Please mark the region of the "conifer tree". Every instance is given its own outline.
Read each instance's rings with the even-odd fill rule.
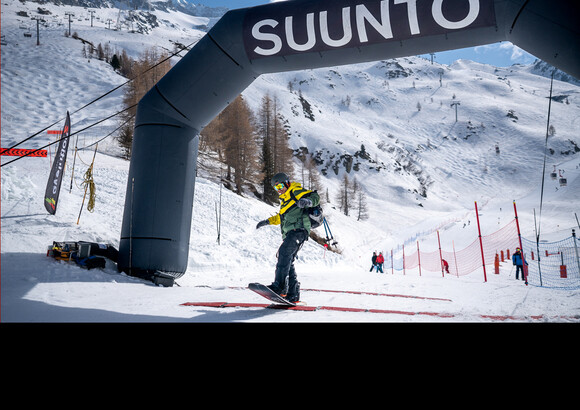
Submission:
[[[339,204],[339,209],[347,216],[349,215],[349,211],[351,206],[350,187],[350,183],[347,172],[345,173],[341,183],[339,192],[337,196],[337,201]]]
[[[320,176],[317,169],[316,164],[314,160],[311,155],[307,155],[302,162],[301,177],[302,175],[302,186],[307,189],[312,190],[318,191],[321,187]],[[324,201],[324,196],[320,194],[321,201]]]
[[[236,192],[241,194],[243,190],[243,185],[247,183],[253,184],[259,182],[260,172],[258,164],[258,146],[256,142],[256,129],[254,115],[242,96],[240,95],[202,130],[201,135],[200,151],[215,151],[218,155],[218,160],[226,166],[226,174],[224,178],[228,181],[232,181]]]
[[[359,190],[356,196],[357,212],[357,221],[366,220],[369,218],[368,208],[366,200],[366,196],[363,189],[359,189]]]
[[[225,161],[228,168],[228,176],[231,180],[231,173],[233,169],[233,178],[236,192],[241,194],[243,184],[247,181],[253,181],[259,172],[257,163],[258,153],[258,148],[255,141],[255,130],[252,117],[253,115],[249,107],[240,94],[224,111],[224,121],[223,128],[225,132],[223,142]]]
[[[283,172],[292,177],[293,172],[292,151],[289,146],[288,135],[283,125],[283,119],[278,110],[278,100],[265,94],[262,101],[257,120],[257,127],[261,144],[260,161],[262,165],[262,177],[263,201],[270,203],[276,203],[278,200],[278,196],[271,186],[271,179],[277,172]]]

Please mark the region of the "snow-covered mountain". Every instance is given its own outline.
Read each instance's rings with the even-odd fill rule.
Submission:
[[[37,10],[41,15],[43,10],[51,9],[46,5],[64,6],[72,6],[79,9],[81,8],[86,12],[91,10],[108,9],[113,10],[118,13],[115,25],[126,25],[134,30],[141,32],[145,31],[148,32],[159,24],[156,20],[157,12],[179,12],[202,19],[196,24],[197,28],[207,30],[229,10],[225,7],[213,7],[195,3],[193,0],[80,0],[23,0],[22,3],[30,3],[29,7],[37,7]]]
[[[534,67],[497,68],[466,61],[459,61],[451,66],[437,65],[416,57],[395,60],[299,72],[282,75],[266,75],[244,93],[250,102],[258,101],[260,95],[266,92],[277,95],[291,131],[293,149],[305,147],[314,155],[333,192],[345,171],[362,184],[379,217],[375,222],[377,227],[388,232],[424,219],[422,212],[408,212],[409,207],[419,207],[433,213],[431,219],[440,211],[444,219],[450,210],[470,209],[474,201],[495,198],[518,198],[526,194],[540,182],[543,163],[550,80],[533,73]],[[579,88],[569,83],[555,81],[551,121],[556,133],[549,138],[548,164],[550,168],[572,158],[580,149],[578,110]],[[404,211],[400,214],[395,210],[380,205],[386,198],[395,199]]]
[[[534,210],[539,208],[551,71],[541,64],[498,68],[463,60],[448,66],[413,57],[346,66],[260,76],[242,95],[256,112],[265,93],[277,98],[294,151],[314,155],[330,200],[325,211],[343,254],[328,253],[311,241],[306,243],[297,262],[302,287],[344,289],[429,295],[454,300],[449,305],[413,300],[389,300],[390,307],[402,310],[442,310],[454,313],[454,320],[481,320],[481,313],[532,315],[538,312],[566,317],[580,312],[578,297],[562,299],[556,290],[518,287],[509,280],[509,265],[483,285],[477,273],[459,278],[421,277],[368,273],[371,251],[393,249],[410,238],[421,240],[423,250],[437,249],[434,229],[441,229],[443,248],[467,246],[476,236],[473,203],[479,203],[483,233],[491,233],[513,219],[512,200],[517,200],[523,236],[534,238]],[[227,288],[271,280],[279,234],[276,229],[254,229],[256,223],[276,210],[248,196],[223,191],[221,243],[216,245],[216,207],[221,191],[213,176],[200,172],[196,185],[189,268],[177,287],[162,290],[118,273],[112,265],[103,271],[90,271],[46,258],[46,248],[54,240],[85,240],[118,245],[128,167],[114,138],[100,140],[95,162],[96,207],[92,214],[84,210],[77,224],[84,193],[81,183],[95,146],[79,151],[74,177],[68,167],[57,216],[46,215],[42,202],[50,158],[25,158],[1,168],[2,320],[16,321],[237,320],[319,320],[323,321],[418,320],[399,316],[380,318],[354,314],[279,312],[270,318],[239,312],[230,317],[178,306],[192,299],[254,300],[255,296]],[[122,88],[80,111],[84,105],[126,81],[106,62],[82,56],[83,42],[63,35],[68,29],[68,13],[74,13],[70,28],[80,38],[127,52],[134,57],[153,45],[171,51],[176,43],[188,45],[201,39],[212,17],[190,15],[169,7],[137,11],[151,17],[143,20],[119,18],[130,11],[112,7],[95,8],[93,15],[84,6],[28,2],[2,4],[1,88],[1,145],[8,148],[63,118],[67,110],[71,112],[73,133],[122,109]],[[555,169],[568,177],[566,188],[547,177],[541,233],[551,240],[570,236],[580,195],[580,119],[580,88],[574,79],[555,76],[550,123],[556,132],[548,138],[547,175]],[[366,192],[370,217],[366,222],[342,215],[333,205],[344,173],[357,180]],[[75,145],[85,148],[111,132],[119,125],[115,118],[83,131]],[[54,140],[43,132],[18,148],[36,148]],[[36,18],[41,8],[44,21],[40,30],[40,45],[36,46]],[[364,305],[384,303],[368,297],[347,303]],[[309,303],[331,303],[321,295],[308,294]],[[144,307],[139,301],[144,296],[153,302]],[[14,158],[2,156],[2,165]]]

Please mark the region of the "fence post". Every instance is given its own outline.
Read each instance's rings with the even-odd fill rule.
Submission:
[[[513,202],[516,224],[521,254],[522,260],[522,265],[523,273],[525,277],[525,284],[527,287],[528,283],[528,271],[527,266],[524,255],[519,224],[515,199]],[[542,286],[542,281],[540,275],[540,286]]]
[[[420,253],[419,246],[419,242],[417,239],[417,247],[418,259],[419,273],[421,277],[421,268]]]
[[[394,268],[393,253],[393,249],[391,249],[391,263],[392,273],[394,276]]]
[[[477,223],[478,227],[479,239],[481,251],[482,262],[484,277],[484,282],[487,282],[486,272],[484,256],[484,252],[483,248],[481,232],[479,218],[477,204],[476,200],[475,202],[475,208]]]
[[[403,257],[403,271],[404,275],[406,275],[405,258],[405,253],[404,244],[402,245]]]
[[[444,270],[442,254],[439,231],[437,230],[438,243],[440,256],[440,264],[442,272],[442,277],[444,277]]]
[[[567,267],[568,266],[564,265],[564,259],[563,257],[564,253],[562,250],[560,253],[561,258],[560,273],[560,277],[563,278],[567,278]]]
[[[580,260],[577,246],[576,239],[575,229],[572,229],[572,234],[575,251],[576,259],[578,266],[579,272],[580,274]]]
[[[452,240],[452,244],[453,248],[454,258],[455,262],[456,270],[457,277],[459,277],[458,270],[458,266],[457,261],[455,248],[454,244],[454,240]]]

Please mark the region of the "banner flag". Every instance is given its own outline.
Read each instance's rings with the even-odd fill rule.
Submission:
[[[5,149],[0,149],[0,155],[5,156],[19,156],[40,157],[47,157],[47,150],[31,149],[11,149],[7,148]]]
[[[70,118],[68,110],[65,125],[62,131],[60,141],[55,156],[55,160],[52,167],[47,184],[44,199],[44,205],[49,214],[55,215],[61,184],[64,172],[65,163],[68,150],[70,131]]]

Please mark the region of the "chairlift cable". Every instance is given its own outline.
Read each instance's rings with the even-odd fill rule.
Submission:
[[[541,189],[540,205],[539,212],[539,217],[538,230],[536,240],[538,244],[539,242],[541,227],[541,216],[543,203],[544,185],[546,168],[547,148],[548,139],[550,122],[550,118],[552,97],[553,83],[554,76],[556,69],[554,68],[551,76],[550,91],[548,111],[546,132],[545,143],[544,157],[542,178]]]
[[[178,55],[183,49],[180,50],[170,55],[164,59],[153,65],[141,73],[139,73],[132,78],[117,86],[86,104],[78,109],[72,112],[71,115],[75,114],[110,94],[153,69],[161,64]],[[27,141],[36,137],[57,124],[63,121],[66,118],[61,118],[39,131],[8,148],[3,148],[0,153],[13,149]],[[188,49],[196,43],[192,42],[191,44],[184,48]],[[14,161],[11,161],[1,165],[2,167]],[[93,126],[101,122],[100,121],[92,125]],[[53,144],[49,144],[42,148],[44,148]],[[136,104],[130,107],[133,108]],[[112,117],[107,117],[107,119],[111,118]],[[83,130],[89,129],[88,127]]]
[[[69,138],[74,135],[81,133],[94,126],[118,115],[135,107],[138,104],[135,104],[127,108],[109,116],[94,123],[82,129],[72,133],[66,138]],[[29,152],[12,160],[0,165],[0,167],[3,167],[18,160],[31,155],[52,145],[59,143],[61,140],[60,138],[53,142],[47,144],[35,150],[32,150]]]

